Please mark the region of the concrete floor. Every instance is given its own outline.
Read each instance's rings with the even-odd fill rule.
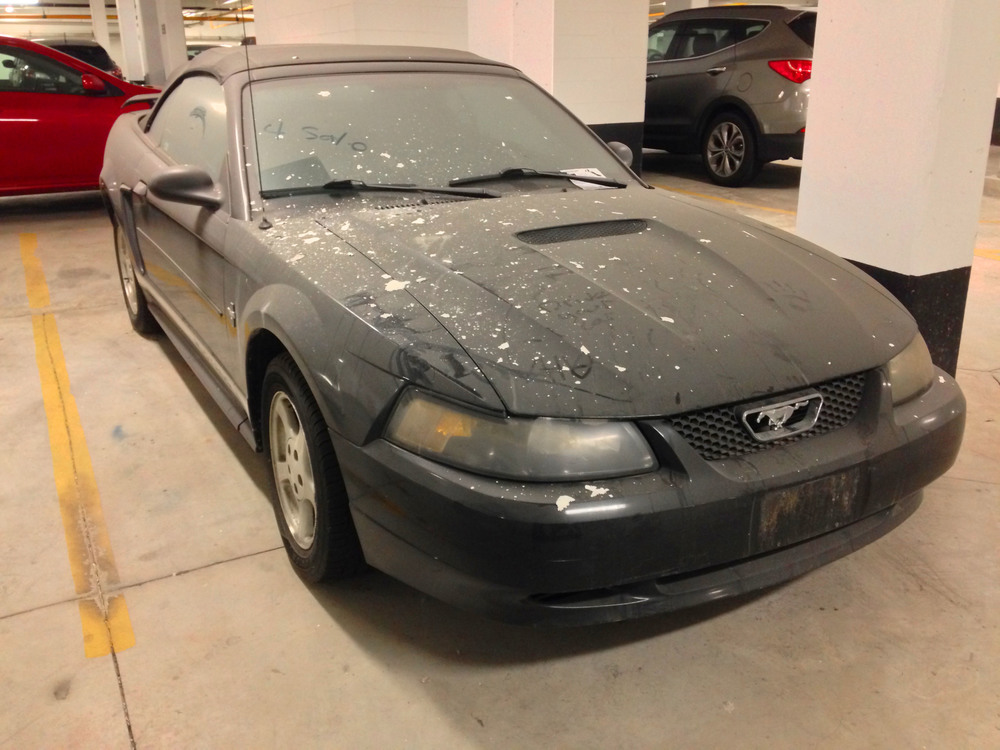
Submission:
[[[958,376],[970,403],[963,453],[950,473],[928,489],[920,511],[892,534],[844,560],[765,593],[692,611],[611,626],[557,631],[518,629],[456,611],[375,572],[347,584],[308,588],[287,565],[266,496],[266,473],[167,342],[143,338],[131,332],[118,289],[109,225],[96,199],[0,200],[0,507],[0,747],[36,747],[625,748],[1000,748],[1000,321],[1000,198],[984,198]],[[784,228],[793,228],[799,168],[772,164],[751,189],[725,190],[708,185],[693,161],[651,154],[646,176],[659,186],[701,194]],[[106,622],[87,615],[93,598],[111,603],[111,652]]]

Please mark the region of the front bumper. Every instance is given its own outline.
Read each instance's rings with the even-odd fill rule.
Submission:
[[[642,425],[662,462],[659,471],[634,477],[591,482],[530,484],[488,479],[427,461],[380,440],[359,448],[333,435],[361,544],[369,564],[442,600],[507,621],[525,624],[580,624],[606,622],[677,609],[769,586],[792,578],[845,555],[890,531],[918,507],[921,489],[951,467],[960,446],[965,416],[965,400],[955,382],[941,371],[931,390],[894,410],[886,379],[877,371],[869,374],[861,409],[851,423],[835,431],[743,457],[716,461],[704,461],[664,422],[653,420]]]

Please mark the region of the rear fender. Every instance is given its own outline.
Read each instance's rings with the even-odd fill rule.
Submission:
[[[732,97],[721,97],[705,109],[698,126],[699,140],[699,150],[704,140],[708,126],[716,116],[726,111],[736,111],[747,119],[753,128],[755,140],[759,142],[760,135],[762,131],[761,124],[751,108],[738,98]]]

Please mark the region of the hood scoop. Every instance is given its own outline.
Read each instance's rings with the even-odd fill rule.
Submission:
[[[577,224],[523,231],[514,235],[522,242],[532,245],[543,245],[634,234],[645,231],[648,227],[647,221],[640,219],[630,219]]]

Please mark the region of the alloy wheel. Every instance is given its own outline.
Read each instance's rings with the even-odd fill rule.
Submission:
[[[706,152],[708,164],[713,172],[722,177],[729,177],[739,170],[746,156],[746,141],[743,131],[734,123],[730,121],[722,121],[714,128],[707,139]]]
[[[280,391],[274,394],[271,404],[269,418],[269,433],[271,460],[280,507],[289,532],[296,545],[303,550],[308,550],[315,541],[317,517],[315,484],[306,434],[294,404],[286,393]]]

